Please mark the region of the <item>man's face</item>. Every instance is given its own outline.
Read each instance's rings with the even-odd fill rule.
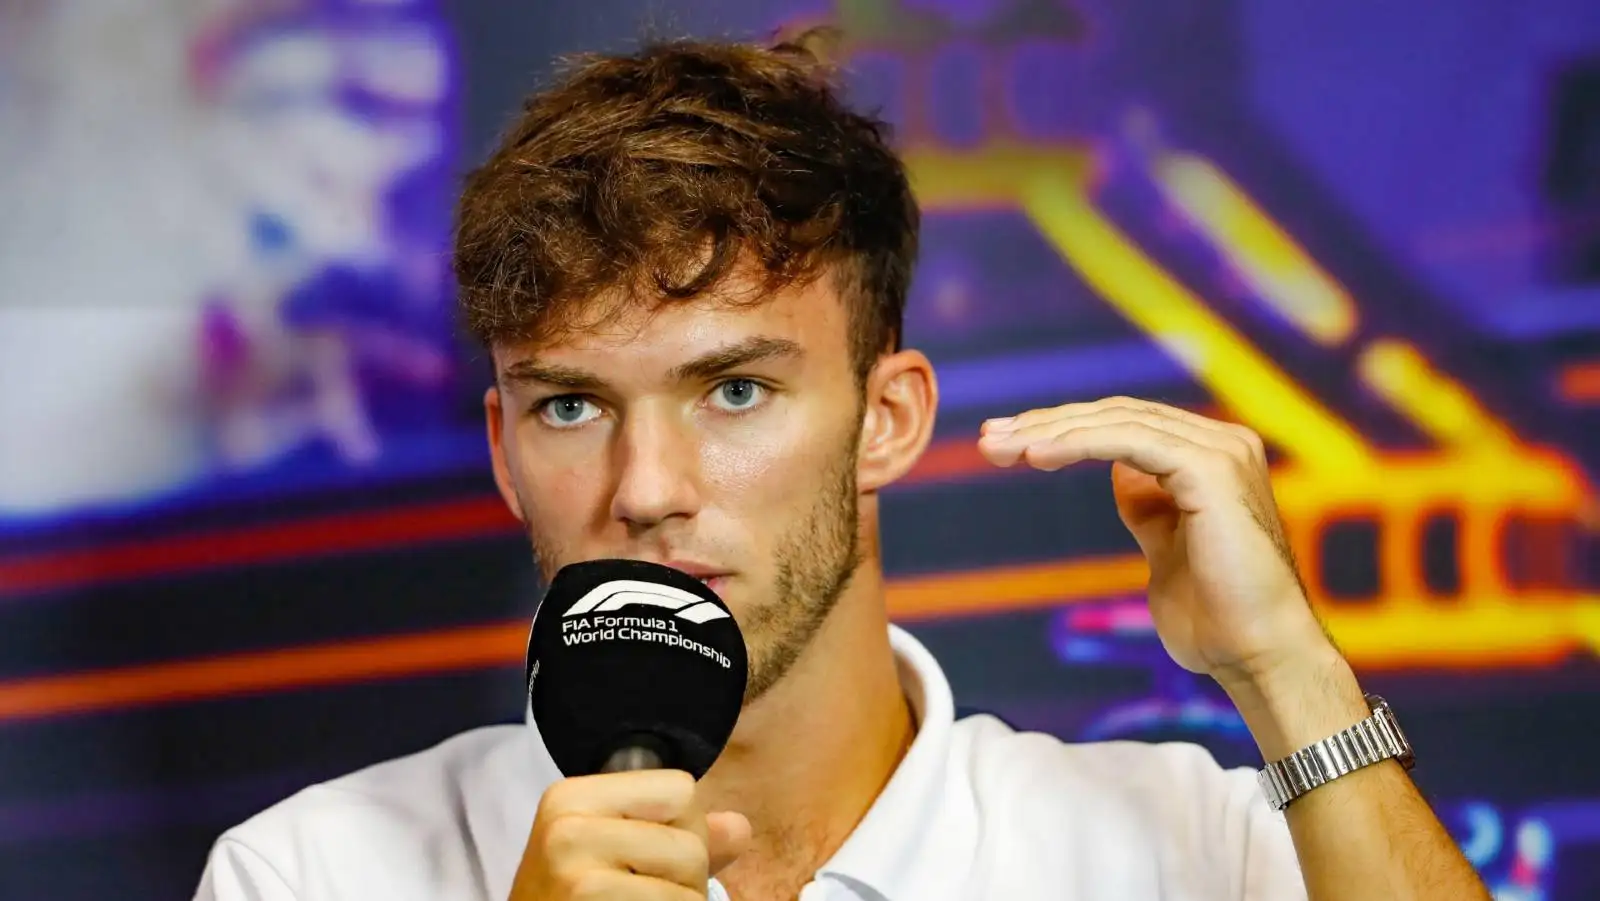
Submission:
[[[618,556],[668,563],[703,578],[728,604],[745,634],[751,665],[747,704],[778,682],[811,640],[859,564],[856,455],[861,425],[861,392],[854,378],[848,345],[848,312],[829,277],[749,303],[729,304],[725,294],[630,313],[600,329],[540,345],[497,348],[498,388],[488,399],[498,477],[524,520],[545,578],[567,563]]]

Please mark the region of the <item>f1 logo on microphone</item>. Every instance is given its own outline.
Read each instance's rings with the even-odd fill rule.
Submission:
[[[690,592],[665,584],[632,580],[615,580],[603,584],[587,592],[563,614],[564,618],[616,611],[628,606],[641,605],[662,608],[672,611],[676,617],[699,624],[729,617],[728,613],[716,604]]]

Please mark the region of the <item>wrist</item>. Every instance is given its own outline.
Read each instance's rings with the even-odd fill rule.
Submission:
[[[1297,750],[1339,732],[1366,718],[1371,712],[1354,672],[1329,641],[1287,656],[1271,668],[1217,679],[1243,718],[1266,762],[1281,759]]]

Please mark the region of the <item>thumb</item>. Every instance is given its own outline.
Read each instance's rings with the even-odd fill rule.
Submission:
[[[1179,511],[1170,493],[1163,488],[1156,477],[1119,462],[1112,463],[1111,475],[1114,500],[1119,516],[1147,557],[1153,554],[1164,554],[1170,549],[1171,537],[1177,526]]]
[[[746,816],[736,812],[726,811],[707,814],[707,843],[710,860],[710,871],[713,876],[732,863],[748,849],[752,838],[752,828]]]

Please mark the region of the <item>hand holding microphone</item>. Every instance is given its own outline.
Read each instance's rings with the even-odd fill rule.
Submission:
[[[722,752],[739,714],[748,671],[743,639],[723,602],[702,582],[674,569],[638,561],[604,560],[574,564],[559,571],[539,608],[530,638],[527,670],[531,711],[553,760],[567,777],[544,792],[510,897],[515,901],[597,898],[705,898],[708,878],[742,854],[750,839],[749,821],[736,812],[707,813],[696,793],[696,782]]]
[[[567,778],[548,789],[541,802],[525,854],[513,885],[512,901],[551,901],[588,898],[619,899],[704,899],[709,878],[740,855],[750,841],[750,825],[740,813],[706,813],[695,797],[695,779],[685,771],[656,769]]]

